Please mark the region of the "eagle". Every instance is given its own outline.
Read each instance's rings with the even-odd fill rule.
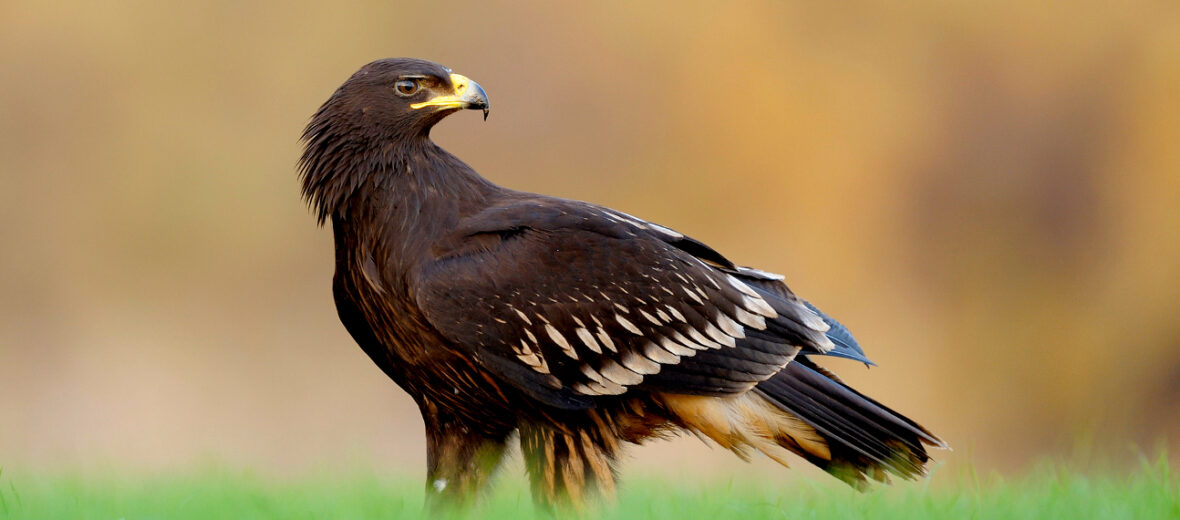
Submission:
[[[433,125],[464,108],[489,112],[489,97],[479,84],[438,64],[421,59],[393,58],[370,62],[345,81],[315,113],[302,135],[304,150],[298,165],[303,196],[322,225],[331,223],[335,253],[333,294],[340,322],[374,363],[417,402],[425,426],[427,449],[427,503],[443,508],[473,503],[489,482],[510,444],[518,438],[534,499],[544,508],[580,507],[593,497],[615,494],[618,461],[626,446],[689,432],[746,458],[759,452],[786,466],[792,453],[859,489],[874,481],[923,476],[930,460],[926,448],[947,445],[922,426],[846,385],[814,358],[829,355],[872,364],[847,328],[792,292],[780,275],[736,264],[711,247],[677,231],[600,205],[513,190],[494,184],[429,138]]]

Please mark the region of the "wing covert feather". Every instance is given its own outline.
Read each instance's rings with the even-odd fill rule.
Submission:
[[[669,229],[616,212],[583,204],[546,204],[529,202],[491,208],[462,222],[457,233],[439,241],[434,250],[436,259],[412,276],[411,283],[418,304],[429,322],[449,341],[471,352],[478,362],[531,396],[556,407],[575,408],[590,406],[591,397],[623,394],[633,387],[707,395],[743,392],[782,369],[804,345],[821,350],[830,345],[824,333],[828,326],[797,300],[755,289],[709,259],[708,264],[676,245],[687,243],[700,250],[712,250]]]

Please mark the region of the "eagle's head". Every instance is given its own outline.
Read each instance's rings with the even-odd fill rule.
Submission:
[[[300,165],[304,196],[315,207],[321,223],[356,190],[364,176],[379,172],[405,150],[420,147],[428,141],[430,129],[448,115],[463,109],[482,110],[486,119],[489,109],[488,97],[482,87],[473,81],[431,61],[409,58],[388,58],[369,63],[355,73],[320,107],[304,131],[305,148]]]
[[[321,108],[314,119],[328,118],[377,133],[401,137],[426,136],[431,127],[446,116],[462,109],[483,109],[485,120],[489,110],[488,96],[479,84],[434,62],[411,58],[388,58],[369,63],[352,75]]]

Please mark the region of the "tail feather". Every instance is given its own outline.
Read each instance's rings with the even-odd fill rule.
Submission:
[[[909,479],[925,474],[926,463],[930,460],[924,445],[947,448],[943,441],[918,424],[872,399],[828,377],[804,358],[790,364],[780,373],[757,386],[755,390],[781,410],[796,417],[817,430],[829,445],[832,457],[828,460],[810,460],[830,473],[855,486],[862,487],[866,482],[866,477],[887,482],[887,472]]]
[[[916,423],[825,375],[826,371],[800,357],[773,377],[758,384],[753,391],[740,395],[721,397],[661,394],[664,404],[680,421],[682,426],[746,458],[750,450],[757,450],[786,466],[788,452],[798,455],[857,488],[863,488],[869,479],[887,482],[889,472],[907,479],[923,475],[928,458],[925,445],[946,448],[945,443]]]

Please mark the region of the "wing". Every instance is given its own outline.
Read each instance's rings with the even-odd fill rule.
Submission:
[[[777,280],[757,280],[703,244],[667,229],[617,212],[582,203],[553,199],[534,199],[494,207],[463,220],[455,233],[433,246],[434,259],[410,276],[417,303],[429,322],[449,341],[471,353],[476,361],[521,390],[551,406],[577,408],[592,406],[595,397],[622,394],[633,388],[716,395],[744,392],[781,370],[802,349],[820,354],[835,347],[825,334],[830,326]]]

